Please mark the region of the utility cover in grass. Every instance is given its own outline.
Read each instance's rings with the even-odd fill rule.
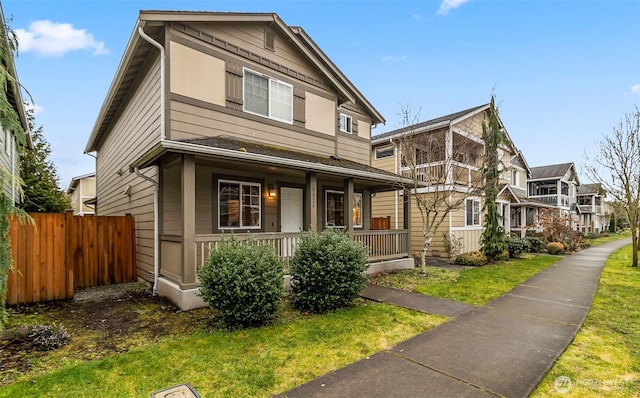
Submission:
[[[181,384],[158,391],[150,394],[150,398],[201,398],[197,391],[187,384]]]

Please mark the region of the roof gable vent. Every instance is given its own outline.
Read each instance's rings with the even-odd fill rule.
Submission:
[[[267,49],[271,51],[275,51],[275,34],[271,31],[265,30],[264,45],[265,49]]]

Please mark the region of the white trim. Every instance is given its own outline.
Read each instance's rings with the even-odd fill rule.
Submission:
[[[459,128],[455,127],[452,127],[451,130],[452,132],[462,136],[468,139],[484,145],[484,141],[480,138]]]
[[[273,77],[264,74],[245,67],[243,67],[243,80],[242,84],[243,104],[243,111],[247,113],[252,114],[274,120],[289,124],[293,124],[293,86],[290,84]],[[267,79],[268,84],[267,87],[267,115],[251,111],[246,109],[245,89],[246,75],[247,73]],[[291,101],[290,108],[291,120],[283,119],[272,115],[272,91],[271,86],[272,82],[288,87],[291,91]]]
[[[340,113],[340,125],[339,130],[344,133],[353,134],[353,120],[352,116],[342,113]],[[343,117],[344,119],[344,130],[343,127]]]
[[[262,213],[262,185],[261,183],[233,180],[219,179],[217,186],[217,224],[219,230],[236,230],[240,229],[244,230],[251,229],[261,229]],[[239,199],[238,208],[238,226],[221,226],[220,221],[221,212],[220,211],[220,183],[234,184],[238,184],[239,190],[238,195]],[[242,186],[254,186],[259,188],[259,199],[260,197],[258,224],[257,226],[246,226],[242,225],[242,219],[243,203]]]
[[[479,197],[470,196],[465,199],[464,204],[464,221],[465,227],[474,229],[478,228],[482,229],[482,206],[481,208],[482,203]],[[470,225],[468,224],[467,215],[467,203],[472,200],[472,224]],[[477,214],[478,222],[477,225],[474,221],[476,213],[475,210],[475,205],[476,201],[478,204],[478,209]]]
[[[463,227],[453,227],[452,226],[451,231],[479,231],[483,230],[483,227],[481,226],[467,226]]]

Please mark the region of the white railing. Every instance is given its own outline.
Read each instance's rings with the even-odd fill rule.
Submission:
[[[374,230],[360,231],[354,231],[352,237],[354,241],[360,242],[369,249],[369,261],[377,261],[407,257],[409,249],[408,230]],[[239,241],[246,241],[251,237],[259,244],[271,245],[282,259],[290,259],[294,254],[296,248],[304,233],[284,233],[274,232],[272,233],[245,233],[232,235]],[[211,249],[215,248],[224,239],[231,239],[231,235],[215,234],[197,234],[195,238],[195,263],[196,269],[201,267],[205,263]]]

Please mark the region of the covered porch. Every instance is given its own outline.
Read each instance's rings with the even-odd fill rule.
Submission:
[[[371,230],[371,195],[377,192],[397,190],[410,182],[397,175],[338,158],[325,158],[252,143],[217,137],[194,140],[188,142],[164,141],[156,151],[145,163],[159,166],[158,219],[159,265],[158,293],[168,297],[182,308],[193,308],[203,305],[195,295],[198,287],[197,271],[206,261],[209,251],[221,241],[232,236],[240,240],[253,239],[260,243],[272,246],[283,259],[291,258],[305,231],[320,231],[326,228],[344,229],[352,238],[369,248],[369,259],[371,263],[402,259],[413,267],[413,259],[409,258],[409,228],[410,210],[409,201],[405,202],[405,221],[402,229],[388,230]]]

